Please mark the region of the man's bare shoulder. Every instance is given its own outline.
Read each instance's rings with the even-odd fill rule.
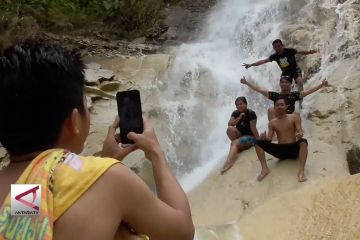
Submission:
[[[276,117],[274,118],[269,121],[269,125],[272,126],[276,126],[274,125],[280,124],[278,123],[283,121],[283,119],[280,119]]]
[[[288,118],[293,121],[294,120],[298,119],[299,117],[299,115],[294,113],[290,114],[287,114]]]
[[[122,213],[124,209],[124,205],[127,204],[126,195],[122,193],[122,189],[128,188],[127,184],[132,173],[127,167],[121,164],[114,164],[80,197],[55,223],[55,239],[109,239],[113,239],[121,221],[122,217]],[[97,226],[97,222],[102,222],[102,227]],[[96,215],[97,221],[92,220]],[[74,232],[76,232],[76,238],[74,236]]]

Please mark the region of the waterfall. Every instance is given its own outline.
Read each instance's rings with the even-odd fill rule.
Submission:
[[[242,64],[269,57],[272,52],[272,41],[279,37],[281,26],[290,16],[288,0],[265,1],[233,0],[224,0],[219,2],[204,24],[204,29],[201,35],[194,42],[183,44],[174,51],[175,58],[163,96],[161,104],[165,118],[169,125],[169,133],[166,140],[168,144],[167,157],[186,191],[189,191],[198,184],[217,166],[225,161],[230,143],[226,135],[227,122],[232,112],[235,108],[234,103],[235,98],[242,95],[248,98],[248,107],[256,112],[258,117],[258,129],[265,130],[267,123],[267,109],[270,104],[268,100],[256,93],[250,91],[247,87],[240,84],[240,77],[245,76],[265,88],[277,89],[280,71],[277,65],[273,63],[246,70]]]

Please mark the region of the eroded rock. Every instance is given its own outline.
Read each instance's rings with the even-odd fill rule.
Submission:
[[[347,160],[350,174],[355,174],[360,173],[360,148],[357,146],[353,145],[351,149],[347,152]]]
[[[104,81],[113,81],[115,76],[113,71],[104,69],[101,69],[101,67],[99,64],[91,63],[92,64],[88,64],[86,69],[85,70],[85,75],[86,85],[93,86],[95,86]]]
[[[100,89],[104,91],[117,91],[119,89],[120,85],[120,83],[116,81],[103,81],[100,85]]]
[[[336,113],[336,111],[334,110],[329,110],[325,112],[322,112],[318,110],[316,110],[308,114],[308,119],[314,120],[315,119],[320,119],[322,120],[330,117],[331,115]]]

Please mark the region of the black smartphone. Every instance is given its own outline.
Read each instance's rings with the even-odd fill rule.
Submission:
[[[117,98],[118,114],[120,118],[120,133],[121,143],[126,144],[133,144],[134,142],[126,137],[129,132],[142,133],[143,131],[143,124],[142,113],[140,93],[138,90],[130,90],[128,91],[117,92],[116,97]]]

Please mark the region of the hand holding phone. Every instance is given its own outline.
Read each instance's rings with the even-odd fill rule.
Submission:
[[[154,129],[146,119],[144,119],[144,131],[142,134],[130,133],[129,136],[135,143],[138,148],[144,151],[146,158],[153,162],[154,161],[159,160],[157,159],[165,158],[164,153],[160,145],[155,133]]]
[[[141,105],[140,92],[137,90],[130,90],[126,91],[118,92],[116,96],[117,100],[118,113],[120,120],[120,138],[122,144],[133,144],[134,142],[126,137],[130,131],[139,134],[144,132],[143,126],[142,111]]]
[[[123,145],[119,145],[118,143],[116,131],[119,126],[119,117],[116,117],[113,123],[109,127],[108,133],[104,141],[102,150],[99,154],[103,157],[108,157],[117,159],[121,161],[130,153],[134,151],[139,148],[135,145],[126,145],[128,146]]]

